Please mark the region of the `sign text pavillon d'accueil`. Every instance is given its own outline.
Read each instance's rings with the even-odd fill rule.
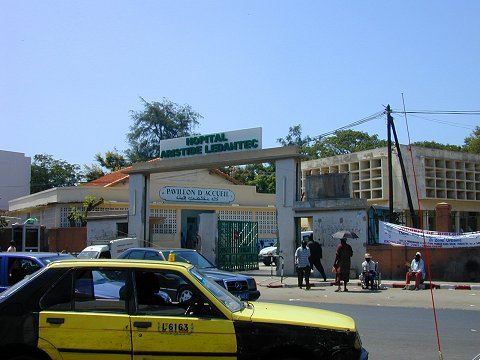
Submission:
[[[211,154],[215,153],[245,151],[253,150],[262,148],[262,128],[255,128],[224,132],[205,135],[201,135],[178,138],[164,140],[160,141],[160,158],[176,158]]]

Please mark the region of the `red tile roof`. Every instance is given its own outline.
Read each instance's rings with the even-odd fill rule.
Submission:
[[[129,175],[122,172],[123,171],[132,168],[128,167],[111,173],[110,173],[82,185],[87,186],[91,186],[108,187],[116,185],[120,182],[128,180]],[[210,169],[209,172],[217,175],[231,182],[236,185],[243,185],[242,182],[227,174],[217,169]]]
[[[129,175],[122,172],[122,171],[130,168],[131,167],[127,167],[127,168],[110,173],[103,176],[92,181],[88,182],[82,185],[89,186],[94,186],[107,187],[112,186],[122,181],[124,181],[128,180]]]

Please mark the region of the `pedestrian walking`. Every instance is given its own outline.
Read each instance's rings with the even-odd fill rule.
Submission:
[[[310,256],[309,260],[310,262],[310,266],[313,271],[314,267],[319,271],[324,280],[325,283],[326,279],[326,275],[323,266],[321,262],[322,256],[322,249],[321,244],[313,239],[313,235],[311,235],[310,239],[307,244],[308,247],[310,251]]]

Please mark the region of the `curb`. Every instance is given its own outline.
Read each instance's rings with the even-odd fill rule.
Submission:
[[[480,285],[456,284],[438,284],[432,283],[431,285],[433,289],[461,290],[476,290],[480,291]],[[273,280],[272,278],[269,282],[265,281],[261,282],[257,282],[257,286],[261,287],[274,288],[284,288],[297,287],[297,284],[290,284],[278,282],[281,280]],[[381,282],[381,288],[385,289],[387,288],[402,289],[405,287],[405,283],[399,283]],[[313,287],[324,287],[331,286],[335,285],[333,281],[329,281],[325,282],[312,282],[311,285]],[[426,283],[421,285],[423,290],[424,289],[428,290],[430,284]],[[361,282],[357,282],[356,285],[361,286]],[[351,283],[354,284],[354,282]]]

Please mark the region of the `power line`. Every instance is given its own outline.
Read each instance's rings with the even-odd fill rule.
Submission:
[[[320,139],[327,136],[335,134],[335,132],[351,128],[359,125],[376,119],[384,116],[385,112],[383,110],[379,112],[378,112],[349,124],[331,131],[319,135],[315,137],[313,137],[314,141],[316,139]]]
[[[429,110],[412,110],[408,111],[398,110],[392,110],[391,113],[412,114],[419,114],[440,115],[480,115],[480,110],[433,110],[435,111]]]
[[[400,110],[392,110],[391,113],[400,114],[409,114],[415,117],[430,121],[454,126],[467,129],[475,129],[471,125],[436,119],[429,118],[420,116],[421,114],[428,115],[467,115],[476,116],[480,115],[480,110],[412,110],[408,111]],[[356,121],[347,125],[341,127],[319,135],[312,138],[312,140],[318,140],[324,137],[328,136],[333,135],[338,131],[345,130],[382,117],[385,115],[385,111],[380,111],[364,118]]]

